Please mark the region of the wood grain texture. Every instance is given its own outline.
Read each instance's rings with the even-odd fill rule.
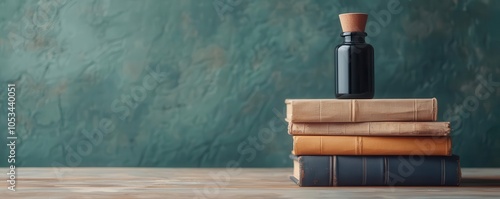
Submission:
[[[500,168],[492,169],[463,169],[463,182],[461,187],[344,187],[300,188],[287,178],[292,174],[292,168],[252,169],[242,169],[235,173],[230,170],[222,169],[146,168],[106,168],[69,168],[62,170],[62,177],[58,178],[53,168],[18,168],[17,192],[8,191],[4,183],[5,188],[0,189],[1,198],[44,198],[48,199],[71,198],[134,198],[270,198],[332,198],[336,197],[363,198],[405,198],[409,196],[418,196],[418,198],[469,198],[496,197],[500,196]],[[229,178],[222,177],[221,173],[229,174]],[[2,173],[6,173],[6,169],[1,169]]]

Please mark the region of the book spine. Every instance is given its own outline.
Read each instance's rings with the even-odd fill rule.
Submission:
[[[451,155],[451,137],[397,137],[353,136],[293,136],[293,154],[298,155],[409,155],[407,154],[416,155],[447,156]]]
[[[459,186],[461,179],[461,175],[458,156],[409,156],[404,156],[298,156],[297,161],[299,161],[301,176],[297,183],[301,186]]]
[[[346,135],[369,136],[448,136],[450,132],[450,122],[373,122],[351,123],[296,123],[290,122],[288,128],[288,133],[291,135]]]
[[[397,121],[417,121],[421,122],[428,121],[437,121],[437,100],[433,98],[431,99],[382,99],[360,100],[293,100],[287,101],[287,120],[290,122],[372,122]]]

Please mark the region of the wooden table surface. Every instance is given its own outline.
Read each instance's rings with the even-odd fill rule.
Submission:
[[[0,192],[0,198],[93,198],[207,198],[298,198],[434,198],[500,198],[500,168],[492,169],[462,169],[463,175],[463,184],[459,187],[332,187],[302,188],[295,185],[288,177],[292,172],[291,168],[250,169],[232,170],[225,169],[147,168],[69,168],[58,170],[51,168],[19,168],[17,171],[16,192],[8,191],[6,181]],[[0,169],[5,177],[8,170]]]

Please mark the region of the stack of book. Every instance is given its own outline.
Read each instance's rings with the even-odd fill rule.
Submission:
[[[290,179],[300,186],[450,186],[456,186],[460,184],[461,174],[458,156],[451,154],[450,122],[437,122],[437,101],[434,97],[430,99],[286,99],[287,111],[288,133],[293,136],[293,150],[290,156],[294,161],[294,171]]]

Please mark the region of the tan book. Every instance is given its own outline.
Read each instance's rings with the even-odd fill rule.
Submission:
[[[450,130],[450,122],[372,122],[350,123],[294,123],[290,122],[288,126],[288,133],[291,135],[344,135],[363,136],[449,136]]]
[[[292,122],[372,122],[395,121],[436,121],[437,117],[437,101],[435,97],[428,99],[288,99],[284,102],[287,104],[287,121]]]
[[[386,137],[352,136],[293,136],[293,149],[292,154],[297,155],[416,155],[447,156],[451,155],[451,137]]]

